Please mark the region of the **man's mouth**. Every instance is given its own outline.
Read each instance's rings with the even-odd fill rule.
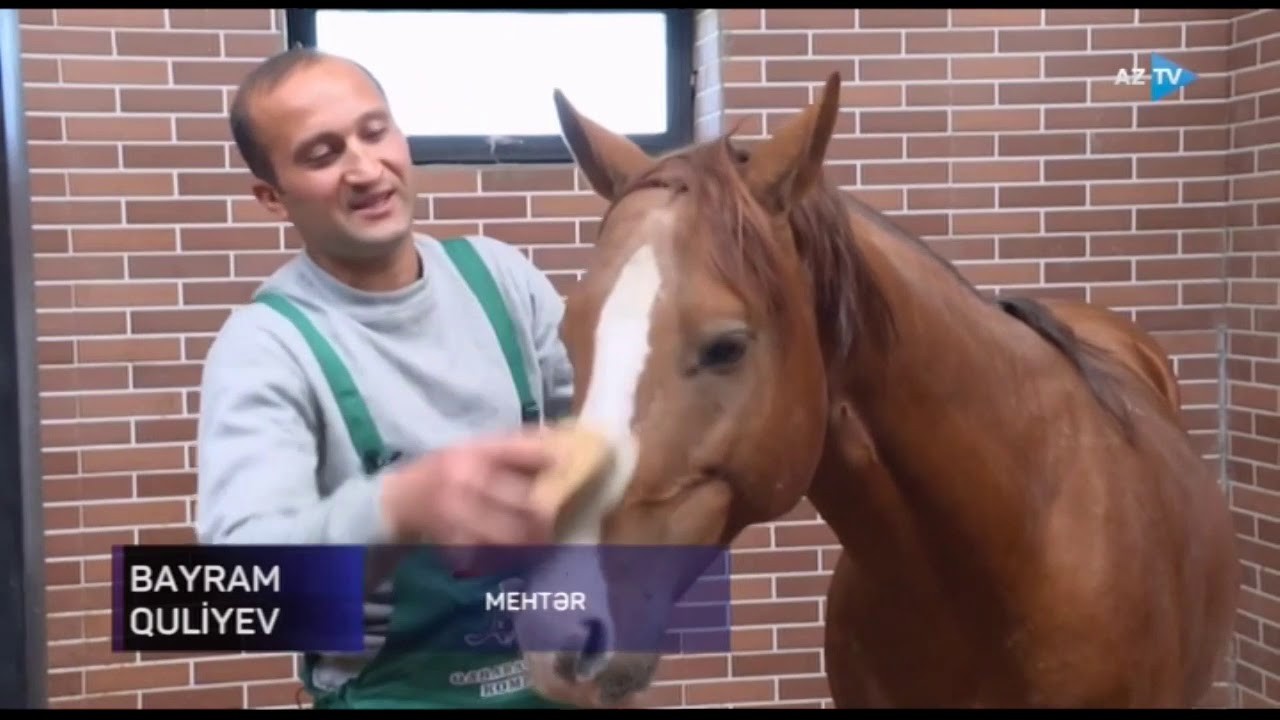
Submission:
[[[391,201],[395,194],[395,190],[387,190],[387,191],[362,197],[350,203],[349,207],[354,212],[365,214],[380,212],[389,208]]]

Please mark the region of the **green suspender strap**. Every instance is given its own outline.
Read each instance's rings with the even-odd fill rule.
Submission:
[[[271,307],[291,321],[302,335],[315,356],[337,402],[352,440],[366,472],[371,474],[390,460],[378,430],[349,372],[331,346],[306,316],[284,296],[273,293],[262,293],[255,300]],[[442,245],[483,308],[502,349],[520,401],[522,421],[533,422],[539,419],[540,410],[531,390],[513,323],[494,278],[470,241],[464,237],[442,240]]]
[[[536,422],[539,418],[539,409],[530,389],[523,358],[512,321],[495,280],[472,243],[464,236],[442,241],[443,247],[484,309],[503,351],[520,400],[523,422]]]
[[[274,293],[262,293],[255,300],[271,307],[291,321],[309,345],[328,383],[340,410],[352,442],[360,458],[364,471],[371,475],[392,459],[388,455],[379,432],[351,375],[332,347],[324,338],[307,316],[285,297]]]
[[[293,324],[310,348],[329,386],[348,431],[349,436],[366,475],[372,475],[392,459],[388,455],[383,440],[361,395],[348,369],[331,345],[310,320],[295,304],[282,295],[268,292],[258,295],[254,300],[277,311]],[[304,653],[301,679],[304,686],[314,699],[316,708],[330,707],[334,697],[316,687],[311,679],[317,657],[316,653]]]

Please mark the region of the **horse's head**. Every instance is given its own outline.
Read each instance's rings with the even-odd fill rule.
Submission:
[[[558,91],[555,99],[564,136],[591,187],[609,203],[596,238],[596,253],[580,284],[569,294],[562,333],[576,373],[575,412],[582,422],[609,435],[620,451],[612,472],[563,542],[615,546],[723,547],[747,525],[782,516],[803,497],[820,456],[827,416],[827,377],[810,261],[793,234],[793,209],[821,179],[824,155],[838,111],[839,77],[833,74],[820,98],[746,153],[734,148],[725,137],[658,158],[578,113]],[[640,596],[660,605],[651,616],[593,617],[605,648],[624,622],[633,637],[626,647],[583,663],[591,640],[584,634],[555,660],[530,654],[535,683],[582,683],[613,701],[648,685],[657,662],[665,612],[699,573],[708,555],[692,552],[683,568],[674,548],[657,561],[623,576],[604,570],[613,606],[635,608]],[[637,646],[637,634],[653,638],[653,652]],[[579,626],[577,621],[565,628],[566,638]]]

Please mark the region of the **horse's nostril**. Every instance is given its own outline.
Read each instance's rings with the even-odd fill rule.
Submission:
[[[589,680],[595,677],[607,664],[609,654],[608,649],[609,637],[606,623],[596,618],[588,618],[582,622],[581,632],[574,635],[574,641],[564,651],[560,652],[556,660],[556,671],[564,680],[573,682]]]
[[[607,633],[604,623],[596,618],[590,618],[583,622],[586,630],[586,638],[581,653],[583,662],[589,662],[607,653]]]

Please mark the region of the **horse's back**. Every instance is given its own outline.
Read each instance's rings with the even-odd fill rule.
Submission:
[[[1140,326],[1116,312],[1098,304],[1057,298],[1049,298],[1041,301],[1054,316],[1071,328],[1078,337],[1105,351],[1140,378],[1145,379],[1167,401],[1169,409],[1175,414],[1181,412],[1181,395],[1171,359],[1155,338]]]
[[[1180,637],[1149,641],[1154,645],[1167,644],[1168,658],[1133,647],[1133,657],[1144,657],[1153,666],[1151,676],[1172,684],[1163,690],[1148,688],[1152,697],[1161,697],[1171,704],[1195,702],[1212,681],[1233,624],[1238,585],[1238,567],[1234,552],[1234,530],[1222,491],[1181,422],[1181,395],[1171,359],[1153,336],[1123,315],[1098,304],[1060,299],[1037,301],[1074,335],[1132,374],[1121,386],[1127,407],[1139,409],[1130,416],[1137,442],[1130,453],[1111,457],[1106,472],[1124,483],[1101,481],[1080,495],[1082,505],[1073,506],[1063,527],[1068,537],[1060,537],[1063,554],[1076,555],[1089,546],[1070,526],[1092,527],[1086,513],[1075,508],[1101,501],[1097,498],[1084,502],[1091,492],[1104,494],[1108,504],[1130,502],[1128,530],[1119,531],[1116,537],[1126,537],[1138,566],[1147,563],[1147,572],[1127,579],[1114,576],[1110,594],[1131,593],[1130,606],[1149,623],[1165,611],[1164,625],[1156,621],[1150,629],[1179,627]],[[1153,670],[1166,662],[1181,666],[1182,677]],[[1145,641],[1135,634],[1126,641],[1137,646]],[[1117,626],[1114,631],[1127,636],[1127,630]],[[1141,386],[1155,395],[1139,391]]]
[[[931,561],[890,530],[915,538],[909,521],[855,533],[835,567],[828,596],[826,652],[832,695],[838,707],[858,707],[962,704],[1100,706],[1194,705],[1211,684],[1233,624],[1238,579],[1230,519],[1214,479],[1179,422],[1181,399],[1172,363],[1156,339],[1122,315],[1093,304],[1063,300],[1014,300],[1004,309],[1070,350],[1072,338],[1092,345],[1130,373],[1120,387],[1125,404],[1148,409],[1133,416],[1142,449],[1106,458],[1064,451],[1092,479],[1073,474],[1044,536],[1051,575],[1043,578],[1044,593],[1020,608],[1035,633],[1020,662],[969,636],[955,599],[965,592],[926,570]],[[852,504],[878,504],[878,517],[904,517],[901,502],[890,490],[898,485],[879,462],[867,431],[855,421],[834,424],[829,451],[842,457],[843,470],[861,479]],[[882,562],[875,550],[886,541],[895,548]],[[1103,506],[1118,514],[1108,520],[1098,514]],[[874,497],[872,487],[891,497]]]

